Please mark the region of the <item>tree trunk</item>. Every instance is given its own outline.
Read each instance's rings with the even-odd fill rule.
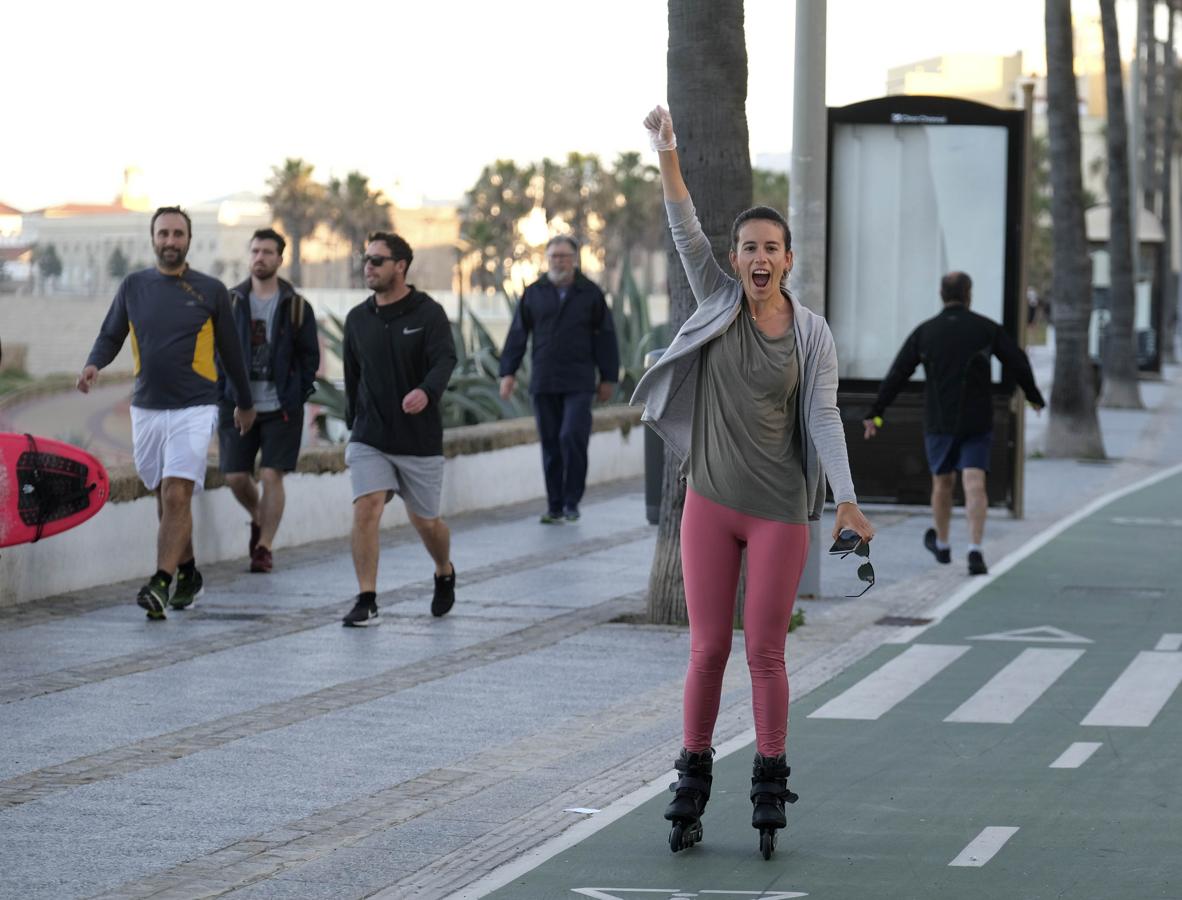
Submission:
[[[1086,250],[1082,189],[1078,97],[1073,68],[1073,44],[1070,0],[1046,0],[1045,13],[1047,68],[1047,99],[1052,195],[1053,263],[1052,293],[1055,322],[1056,352],[1046,449],[1047,456],[1101,458],[1105,456],[1096,410],[1087,340],[1091,308],[1090,262]]]
[[[667,69],[669,107],[676,126],[682,170],[704,229],[720,262],[729,270],[730,227],[736,214],[750,205],[752,193],[749,141],[746,117],[747,67],[742,0],[668,0],[669,39]],[[648,617],[653,623],[680,624],[687,622],[680,554],[680,527],[684,496],[677,460],[666,450],[661,517],[648,591]],[[671,329],[679,329],[696,305],[679,258],[667,238],[668,273]]]
[[[1158,44],[1155,36],[1154,13],[1157,0],[1149,0],[1149,10],[1146,19],[1146,32],[1144,36],[1145,57],[1144,106],[1142,110],[1144,125],[1144,163],[1142,188],[1144,208],[1157,214],[1159,180],[1158,147],[1159,94],[1158,89]]]
[[[1102,341],[1103,375],[1101,406],[1119,408],[1143,408],[1139,388],[1134,327],[1134,296],[1129,174],[1128,138],[1115,6],[1115,0],[1099,0],[1104,50],[1107,110],[1107,149],[1108,155],[1107,180],[1110,214],[1109,256],[1110,260],[1110,318]]]
[[[301,247],[302,241],[302,235],[294,231],[289,233],[289,238],[292,250],[290,270],[290,275],[293,285],[298,288],[302,287]]]
[[[1178,278],[1173,265],[1172,253],[1173,243],[1173,170],[1176,141],[1177,115],[1177,80],[1178,68],[1175,53],[1175,28],[1176,0],[1166,0],[1168,21],[1164,59],[1164,94],[1162,108],[1164,112],[1162,198],[1162,222],[1164,241],[1159,257],[1159,282],[1162,298],[1158,337],[1162,363],[1177,363],[1174,336],[1177,323],[1178,291]]]

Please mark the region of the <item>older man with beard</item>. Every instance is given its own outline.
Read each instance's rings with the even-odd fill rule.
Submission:
[[[231,415],[241,433],[251,430],[255,417],[250,385],[234,329],[227,290],[219,280],[190,269],[185,261],[192,237],[190,217],[179,207],[160,207],[152,217],[150,227],[157,266],[129,274],[120,285],[76,386],[84,394],[97,384],[99,371],[114,360],[130,333],[136,379],[130,408],[136,470],[149,490],[157,492],[159,524],[156,554],[157,569],[137,594],[137,602],[151,620],[164,620],[166,604],[180,610],[189,607],[202,593],[202,578],[196,567],[192,538],[192,495],[203,488],[209,442],[216,422],[218,390],[215,350],[236,390],[237,404]],[[175,591],[169,595],[175,573]]]
[[[444,462],[441,402],[457,360],[450,323],[441,305],[406,281],[413,254],[404,238],[386,231],[371,234],[364,257],[364,280],[373,293],[347,314],[342,340],[346,395],[346,425],[352,430],[345,456],[350,471],[354,500],[352,551],[359,591],[352,609],[343,619],[344,626],[363,627],[381,623],[376,598],[380,520],[385,504],[397,493],[402,496],[409,518],[435,565],[432,615],[444,616],[454,605],[456,572],[450,558],[450,532],[440,513]]]
[[[578,270],[578,246],[572,237],[562,235],[552,238],[547,245],[547,273],[527,288],[517,306],[500,361],[500,396],[506,400],[516,387],[516,373],[524,356],[528,339],[532,336],[530,390],[541,447],[548,508],[540,520],[543,525],[578,521],[587,472],[593,398],[605,403],[613,395],[619,372],[619,352],[611,311],[600,288]]]
[[[304,404],[315,389],[315,376],[320,360],[317,326],[311,305],[296,292],[292,284],[278,277],[286,241],[274,228],[256,230],[249,245],[251,277],[230,290],[235,327],[249,373],[251,391],[258,414],[254,427],[242,435],[233,424],[233,409],[237,398],[233,384],[219,368],[221,394],[219,425],[220,467],[236,499],[250,515],[249,571],[268,574],[273,568],[272,545],[285,507],[284,475],[297,467],[304,422]],[[254,476],[256,456],[259,462],[260,495]]]

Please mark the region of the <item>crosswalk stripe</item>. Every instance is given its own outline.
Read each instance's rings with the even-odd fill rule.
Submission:
[[[871,720],[877,719],[922,686],[968,650],[969,646],[918,644],[912,646],[810,714],[808,718],[821,718]]]
[[[963,849],[959,855],[950,862],[948,866],[967,867],[980,867],[985,865],[1019,829],[1018,827],[1000,826],[991,826],[983,829],[979,835]]]
[[[1143,651],[1137,655],[1080,723],[1085,726],[1148,727],[1182,682],[1182,653],[1153,651]]]
[[[1182,634],[1174,633],[1165,633],[1161,638],[1155,648],[1158,651],[1177,651],[1182,649]]]
[[[1028,648],[1016,657],[944,720],[950,722],[1011,724],[1053,684],[1085,652],[1080,649],[1062,649]]]
[[[1099,742],[1074,742],[1048,767],[1055,768],[1072,769],[1081,767],[1103,744]]]

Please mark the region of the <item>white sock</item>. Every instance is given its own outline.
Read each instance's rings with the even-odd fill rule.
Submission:
[[[936,546],[938,550],[949,550],[951,545],[947,542],[940,541],[937,537],[936,542]]]
[[[968,552],[974,552],[972,551],[982,552],[982,545],[970,543],[967,548]]]

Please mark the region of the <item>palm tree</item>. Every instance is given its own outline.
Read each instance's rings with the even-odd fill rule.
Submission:
[[[1161,186],[1162,197],[1167,198],[1162,204],[1162,224],[1164,235],[1163,252],[1159,254],[1159,282],[1163,297],[1160,334],[1162,363],[1176,363],[1174,334],[1177,327],[1178,281],[1171,254],[1167,249],[1173,246],[1173,233],[1176,226],[1173,220],[1173,203],[1169,199],[1173,194],[1173,173],[1178,117],[1176,113],[1178,67],[1175,52],[1175,20],[1179,7],[1178,0],[1166,0],[1167,22],[1167,35],[1164,57],[1163,109],[1165,114],[1163,141],[1163,168]]]
[[[389,231],[392,226],[392,205],[380,190],[370,190],[368,177],[354,170],[348,173],[344,180],[333,178],[329,182],[327,196],[330,221],[334,230],[345,240],[350,249],[349,266],[349,277],[350,287],[361,287],[362,268],[360,258],[364,252],[368,236],[377,231]]]
[[[1052,292],[1056,338],[1054,378],[1045,451],[1049,456],[1103,458],[1105,454],[1098,423],[1087,342],[1091,310],[1090,262],[1087,256],[1083,210],[1078,95],[1073,69],[1073,44],[1070,0],[1046,0],[1045,13],[1047,69],[1047,102],[1052,194],[1053,266]]]
[[[299,158],[287,158],[282,166],[272,166],[272,177],[266,182],[270,192],[264,196],[264,200],[270,207],[274,216],[281,222],[292,249],[290,269],[291,279],[298,287],[302,282],[301,259],[301,245],[303,240],[311,235],[317,226],[326,219],[325,187],[312,179],[314,165]]]
[[[1115,7],[1115,0],[1100,0],[1101,25],[1103,33],[1107,111],[1107,184],[1110,214],[1109,254],[1110,264],[1110,318],[1103,345],[1103,386],[1101,405],[1106,407],[1141,408],[1134,330],[1134,298],[1128,139]]]
[[[677,127],[681,165],[702,224],[720,264],[729,269],[730,226],[735,215],[751,203],[752,182],[746,114],[747,68],[742,0],[669,0],[667,74],[669,107]],[[680,524],[685,495],[676,459],[666,451],[661,516],[648,591],[648,619],[656,623],[685,623],[686,617],[680,554]],[[666,244],[669,262],[670,329],[677,329],[687,319],[695,304],[682,265],[670,242]]]
[[[665,221],[658,169],[642,161],[640,153],[632,151],[619,154],[609,175],[604,206],[603,241],[607,269],[617,271],[615,295],[623,296],[625,282],[631,278],[634,257],[642,254],[646,261],[664,245]],[[652,285],[647,283],[644,295],[651,293]],[[646,275],[651,274],[651,267],[647,267]]]
[[[460,213],[460,236],[479,256],[479,265],[473,272],[473,282],[481,287],[503,290],[512,264],[526,251],[518,230],[518,224],[533,208],[535,201],[531,184],[535,174],[533,165],[520,168],[511,160],[500,159],[485,167],[476,183],[466,194]]]

